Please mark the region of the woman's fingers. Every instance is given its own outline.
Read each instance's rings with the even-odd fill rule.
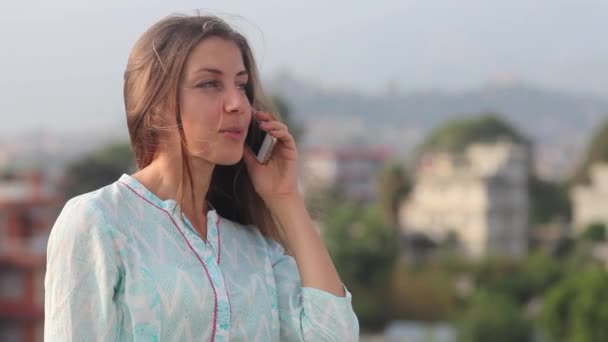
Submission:
[[[293,138],[289,132],[286,125],[277,121],[268,121],[260,124],[262,129],[272,136],[280,140],[290,144],[293,143]]]
[[[254,118],[259,120],[260,121],[264,121],[273,120],[273,119],[270,114],[262,111],[258,111],[254,112]]]
[[[275,121],[261,121],[260,126],[263,130],[268,132],[273,131],[288,131],[288,129],[286,125],[278,121],[274,120]]]
[[[278,140],[282,145],[288,149],[292,150],[296,149],[295,139],[293,137],[289,132],[287,125],[272,118],[268,113],[262,112],[256,112],[255,117],[259,122],[260,128]]]

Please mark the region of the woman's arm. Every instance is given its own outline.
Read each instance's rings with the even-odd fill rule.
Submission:
[[[315,288],[341,297],[345,296],[344,288],[333,263],[319,233],[315,228],[312,220],[305,206],[303,199],[298,195],[289,198],[285,198],[270,204],[270,209],[274,216],[278,221],[284,231],[288,250],[292,253],[296,261],[302,284],[301,286]]]
[[[294,138],[289,132],[286,125],[273,119],[268,113],[257,112],[253,120],[261,120],[260,128],[276,138],[278,142],[268,165],[258,164],[250,150],[245,150],[244,159],[255,188],[283,229],[286,236],[288,248],[294,255],[304,286],[317,288],[339,296],[345,295],[340,279],[319,234],[315,229],[297,185],[297,164],[298,154]]]
[[[281,340],[292,341],[358,341],[359,325],[351,303],[351,296],[342,283],[320,236],[316,230],[297,186],[297,151],[295,142],[285,125],[275,120],[265,113],[257,113],[256,118],[263,121],[260,127],[279,140],[268,165],[257,164],[251,151],[245,150],[244,159],[256,190],[265,202],[274,217],[283,229],[287,246],[293,256],[285,255],[283,250],[276,242],[270,244],[269,253],[277,289],[277,293]]]
[[[105,221],[101,212],[82,196],[67,203],[52,229],[49,239],[47,251],[47,268],[45,278],[45,312],[44,341],[114,341],[118,339],[118,312],[114,301],[116,284],[120,281],[115,248],[109,227]]]
[[[352,298],[345,286],[340,289],[345,292],[345,296],[337,296],[324,290],[302,284],[296,261],[291,255],[286,255],[282,246],[271,239],[267,239],[270,261],[272,266],[276,289],[277,309],[280,322],[280,341],[348,342],[359,341],[359,323],[352,307]],[[313,267],[309,262],[304,263]]]

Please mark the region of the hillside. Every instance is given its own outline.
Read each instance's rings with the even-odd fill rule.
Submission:
[[[416,147],[421,144],[429,133],[447,120],[458,118],[477,117],[480,113],[497,112],[501,119],[515,128],[531,140],[536,150],[537,166],[542,174],[552,177],[568,177],[581,160],[592,135],[608,116],[608,100],[597,97],[563,93],[544,89],[525,84],[489,85],[468,91],[449,93],[438,91],[417,92],[404,94],[388,91],[384,94],[372,95],[351,90],[322,88],[313,83],[295,79],[285,73],[265,82],[271,92],[280,94],[288,100],[293,109],[294,117],[308,127],[305,136],[307,145],[364,144],[386,144],[394,147],[400,157],[407,158]]]

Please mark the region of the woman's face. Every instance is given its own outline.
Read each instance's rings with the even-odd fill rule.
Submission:
[[[179,97],[182,123],[186,140],[191,154],[195,158],[201,158],[214,164],[225,165],[232,165],[240,161],[243,155],[244,143],[252,114],[250,104],[245,92],[245,86],[248,82],[248,74],[245,68],[240,50],[234,42],[217,37],[210,37],[202,41],[192,50],[185,63]]]

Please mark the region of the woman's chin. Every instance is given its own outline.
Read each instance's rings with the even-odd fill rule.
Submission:
[[[227,166],[232,166],[238,164],[241,159],[237,159],[239,160],[222,161],[215,163],[216,165]]]
[[[216,165],[229,166],[235,165],[241,161],[243,157],[243,153],[232,155],[230,156],[226,155],[222,156],[218,156],[217,160],[215,162]]]
[[[192,157],[208,163],[224,166],[229,166],[234,165],[240,162],[243,156],[242,150],[240,154],[233,153],[213,156],[204,155],[206,156],[193,154]]]

